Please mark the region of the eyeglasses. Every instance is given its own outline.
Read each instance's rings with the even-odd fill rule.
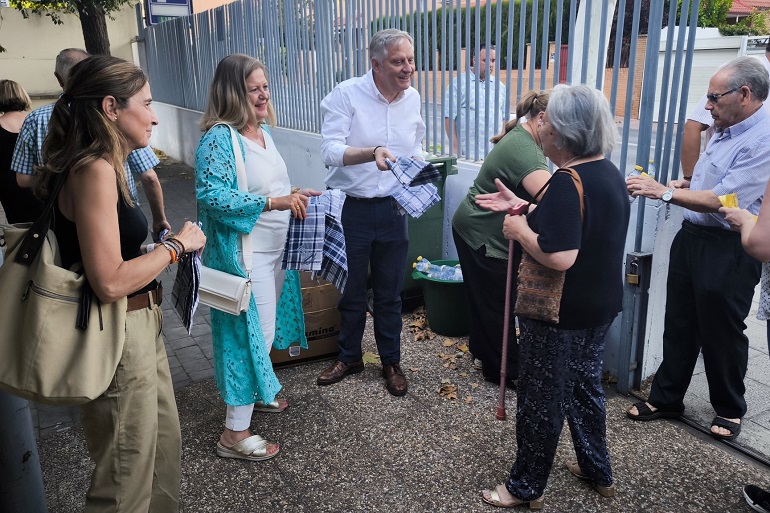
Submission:
[[[707,93],[706,98],[712,103],[716,104],[720,98],[731,93],[735,92],[741,88],[743,86],[738,86],[740,87],[737,87],[720,94],[711,93]]]

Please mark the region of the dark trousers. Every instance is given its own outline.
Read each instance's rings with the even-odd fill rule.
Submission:
[[[482,245],[477,251],[473,250],[453,228],[453,237],[462,269],[466,295],[470,316],[469,349],[474,357],[482,360],[484,377],[498,382],[501,368],[507,268],[508,260],[486,257],[486,247]],[[516,278],[517,266],[513,265],[512,296],[510,304],[511,313],[508,334],[507,362],[506,375],[508,380],[517,379],[519,374],[519,347],[517,343],[514,316],[512,312],[515,302]]]
[[[345,291],[337,304],[341,314],[341,327],[338,341],[339,351],[338,360],[349,363],[362,359],[361,342],[366,322],[366,304],[367,274],[371,270],[371,284],[374,294],[374,332],[378,350],[382,364],[391,364],[400,362],[400,341],[402,324],[401,309],[401,290],[403,285],[408,245],[407,221],[406,216],[398,215],[394,210],[391,197],[366,200],[347,197],[342,210],[342,222],[345,238],[348,269],[348,277]]]
[[[517,394],[516,428],[517,448],[516,460],[505,484],[509,492],[520,499],[530,501],[542,495],[551,469],[565,418],[569,425],[574,448],[581,471],[596,484],[609,487],[613,481],[610,459],[606,444],[606,403],[601,381],[603,362],[604,342],[609,324],[595,328],[575,330],[562,330],[549,323],[520,317],[521,338],[520,342],[521,366]]]
[[[684,409],[683,399],[690,383],[699,352],[702,350],[711,403],[717,415],[728,418],[742,418],[746,412],[744,377],[747,369],[748,351],[748,340],[744,333],[745,321],[750,309],[755,288],[760,278],[761,264],[743,250],[739,234],[727,230],[703,228],[685,221],[674,239],[670,253],[663,345],[663,359],[653,381],[649,401],[653,406],[666,411],[680,411]]]

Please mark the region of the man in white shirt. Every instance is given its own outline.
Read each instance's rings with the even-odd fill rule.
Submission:
[[[494,47],[481,44],[478,53],[471,56],[471,70],[453,79],[447,89],[444,102],[445,129],[449,137],[449,152],[477,160],[484,158],[493,146],[489,139],[500,132],[507,119],[506,98],[506,87],[491,74],[496,60],[496,51]],[[499,94],[496,89],[499,84]],[[478,130],[476,125],[478,120]]]
[[[374,331],[388,391],[395,396],[405,395],[408,385],[400,366],[401,292],[405,269],[408,244],[407,219],[395,207],[391,196],[400,185],[385,161],[394,161],[398,155],[422,158],[422,142],[425,132],[419,93],[410,85],[415,68],[413,39],[408,33],[393,28],[376,32],[371,41],[369,48],[372,69],[366,74],[340,83],[321,102],[321,111],[323,116],[321,154],[328,169],[325,180],[327,187],[341,190],[347,195],[342,212],[348,267],[348,281],[338,305],[342,319],[338,342],[339,352],[337,361],[318,376],[317,385],[330,385],[363,370],[361,342],[366,320],[367,274],[371,271],[370,283],[374,293]]]

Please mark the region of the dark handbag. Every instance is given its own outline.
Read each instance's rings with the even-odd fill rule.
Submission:
[[[539,320],[558,325],[560,306],[566,271],[559,271],[545,266],[523,250],[518,272],[517,295],[514,313],[519,317]],[[576,171],[571,168],[559,169],[554,173],[565,173],[570,175],[574,182],[579,196],[581,221],[584,215],[584,202],[582,181]],[[534,197],[534,201],[543,193],[553,177],[552,176]]]
[[[0,269],[0,301],[3,306],[0,310],[0,388],[12,394],[41,403],[60,405],[82,404],[99,396],[107,389],[113,377],[122,353],[125,336],[126,298],[110,304],[101,304],[89,286],[84,272],[80,268],[72,270],[61,268],[58,242],[51,228],[52,209],[66,176],[60,176],[43,212],[35,223],[5,227],[3,234],[6,246],[5,260]]]

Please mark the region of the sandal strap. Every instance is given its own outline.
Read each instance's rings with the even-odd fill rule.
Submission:
[[[239,453],[248,455],[263,456],[267,454],[267,449],[266,449],[268,442],[259,435],[253,435],[238,442],[229,448]]]
[[[723,428],[733,432],[740,427],[740,423],[733,422],[723,418],[717,415],[712,421],[711,425]]]

